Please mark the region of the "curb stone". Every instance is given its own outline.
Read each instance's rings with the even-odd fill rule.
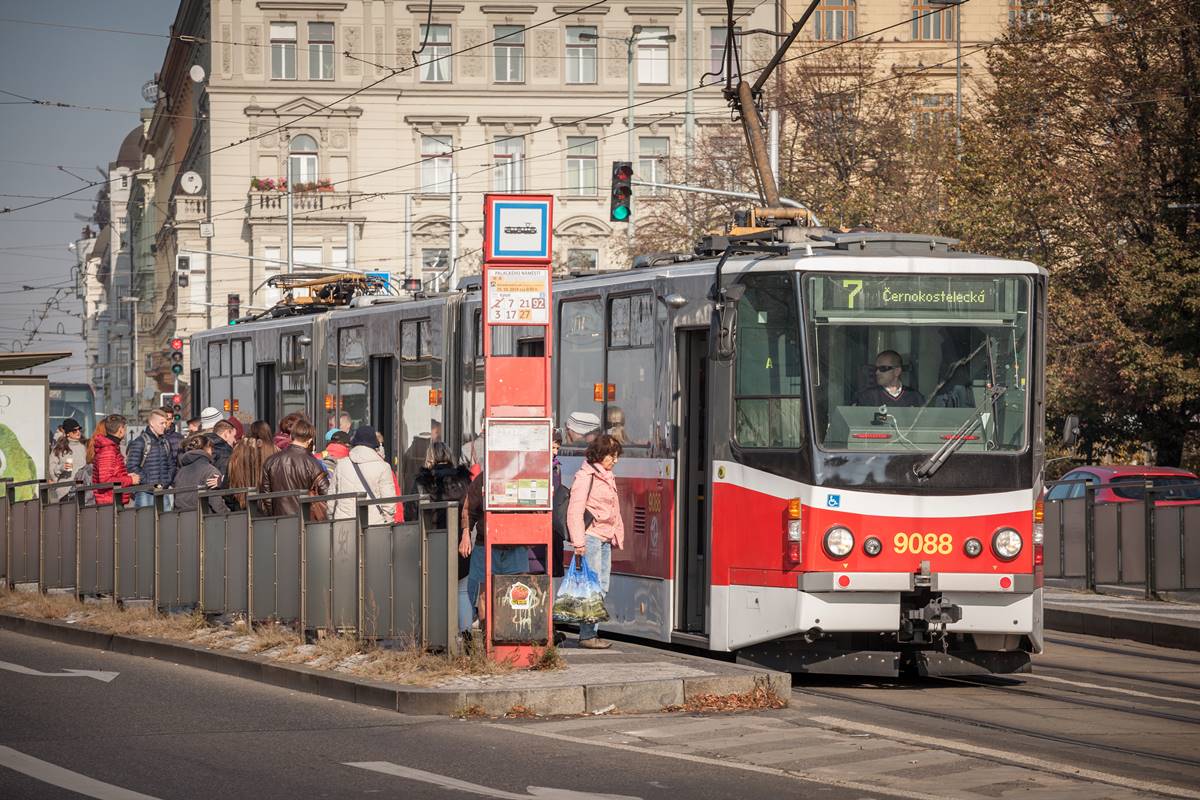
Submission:
[[[765,680],[785,701],[791,689],[791,675],[743,666],[744,675],[720,675],[570,686],[481,689],[446,689],[400,686],[322,671],[302,665],[273,662],[255,656],[209,649],[195,645],[133,636],[112,634],[55,621],[35,619],[0,613],[0,629],[73,645],[170,662],[291,690],[413,715],[456,715],[475,707],[489,716],[501,716],[517,705],[541,716],[572,715],[612,708],[625,713],[657,712],[670,705],[682,705],[687,697],[705,693],[728,694],[751,692]]]
[[[1044,608],[1045,629],[1063,632],[1134,641],[1160,647],[1200,651],[1200,627],[1163,621],[1143,615],[1115,616],[1100,613],[1065,604],[1052,606],[1048,603]]]

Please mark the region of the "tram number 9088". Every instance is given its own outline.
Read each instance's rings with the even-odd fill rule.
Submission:
[[[901,554],[950,555],[954,549],[953,538],[951,534],[922,533],[897,533],[894,538],[894,553]]]

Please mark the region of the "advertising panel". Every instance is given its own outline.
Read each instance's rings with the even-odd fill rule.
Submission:
[[[43,379],[0,377],[0,477],[10,478],[15,482],[45,479],[48,454],[48,383]]]

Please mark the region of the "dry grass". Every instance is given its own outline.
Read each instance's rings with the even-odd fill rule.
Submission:
[[[534,653],[533,662],[529,669],[537,671],[554,671],[566,669],[568,665],[555,645],[552,643],[539,651],[535,649]]]
[[[755,688],[749,692],[724,695],[710,694],[702,694],[691,697],[682,705],[664,707],[663,711],[706,712],[727,712],[786,708],[788,704],[786,698],[780,697],[768,681],[757,678]]]
[[[341,672],[374,680],[402,684],[428,686],[465,676],[484,676],[507,673],[512,665],[499,664],[488,659],[478,638],[467,652],[457,655],[428,652],[411,641],[396,649],[385,649],[372,642],[360,642],[351,634],[321,631],[313,644],[307,644],[293,628],[275,623],[250,625],[242,618],[225,625],[210,624],[202,614],[163,614],[146,607],[123,608],[111,603],[81,603],[72,595],[13,592],[0,589],[0,612],[37,619],[56,620],[115,634],[178,641],[213,649],[231,650],[282,662]]]

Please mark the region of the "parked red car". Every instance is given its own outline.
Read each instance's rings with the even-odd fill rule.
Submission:
[[[1127,465],[1089,466],[1076,467],[1064,476],[1061,481],[1084,481],[1091,485],[1128,483],[1128,486],[1113,486],[1096,490],[1094,494],[1096,503],[1115,503],[1140,501],[1144,499],[1146,480],[1151,481],[1155,487],[1166,491],[1154,491],[1154,499],[1157,505],[1200,504],[1200,479],[1193,473],[1179,468]],[[1083,497],[1085,483],[1060,483],[1051,487],[1044,499],[1054,501]]]

